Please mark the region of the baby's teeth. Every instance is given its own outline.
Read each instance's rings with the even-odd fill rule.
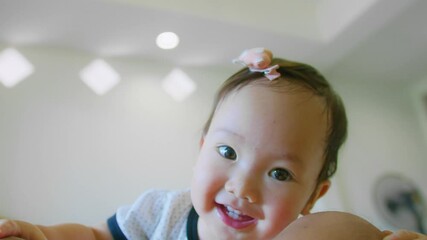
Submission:
[[[237,220],[238,218],[239,220],[239,215],[233,212],[228,212],[228,215],[232,218]]]
[[[240,215],[242,213],[240,211],[236,210],[229,206],[226,206],[228,212],[231,213],[232,213],[236,215]]]

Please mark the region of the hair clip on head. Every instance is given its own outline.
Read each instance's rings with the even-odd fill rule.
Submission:
[[[264,74],[270,81],[280,77],[280,73],[276,71],[279,67],[278,65],[270,66],[273,56],[271,51],[267,49],[263,48],[255,48],[249,49],[244,51],[238,58],[233,60],[233,63],[239,63],[249,68],[250,71],[255,72],[263,72]]]

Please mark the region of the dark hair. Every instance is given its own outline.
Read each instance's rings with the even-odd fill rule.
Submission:
[[[299,86],[312,92],[315,96],[319,96],[325,100],[325,108],[327,113],[328,123],[328,130],[324,153],[324,157],[325,161],[318,177],[318,182],[326,180],[333,176],[337,169],[338,150],[344,142],[347,136],[347,119],[345,109],[341,99],[328,82],[316,69],[309,65],[277,58],[272,61],[271,65],[279,65],[277,71],[281,74],[280,79],[269,81],[264,77],[263,73],[255,72],[251,72],[248,68],[244,68],[239,71],[226,80],[220,88],[215,97],[213,107],[210,116],[205,124],[203,131],[203,135],[207,134],[218,104],[231,92],[250,84],[259,82],[273,87],[280,87],[284,85],[289,86]]]

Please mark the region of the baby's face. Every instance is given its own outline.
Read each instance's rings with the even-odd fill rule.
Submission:
[[[195,167],[192,185],[192,200],[195,208],[200,216],[198,226],[199,234],[202,239],[271,239],[279,233],[301,213],[306,214],[319,196],[326,192],[329,185],[328,181],[317,186],[317,178],[323,164],[323,151],[326,137],[327,121],[322,100],[305,91],[278,92],[264,86],[250,85],[227,96],[219,106],[212,120],[210,128],[203,141],[197,163]]]
[[[365,220],[357,216],[348,213],[338,212],[322,212],[320,213],[310,214],[298,219],[289,225],[275,240],[304,240],[308,239],[325,240],[361,240],[359,239],[368,240],[382,240],[385,234]]]

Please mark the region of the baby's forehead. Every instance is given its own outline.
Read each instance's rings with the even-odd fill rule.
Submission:
[[[287,92],[276,91],[268,87],[254,85],[252,86],[247,86],[231,93],[227,96],[218,104],[211,123],[211,127],[220,127],[229,126],[239,128],[243,126],[250,127],[251,135],[259,137],[265,134],[280,134],[286,130],[294,134],[309,134],[311,138],[316,134],[322,134],[321,142],[324,143],[327,134],[328,124],[328,118],[323,100],[319,97],[307,91]],[[252,135],[258,130],[257,135]]]
[[[324,97],[317,95],[312,91],[300,86],[280,86],[261,84],[249,84],[244,86],[234,89],[226,93],[220,98],[216,107],[216,110],[221,109],[225,105],[230,104],[234,105],[239,102],[249,102],[254,103],[250,106],[256,107],[256,103],[267,104],[263,106],[271,105],[275,101],[277,108],[273,111],[285,111],[290,109],[289,103],[296,104],[301,109],[306,108],[309,104],[316,105],[321,113],[325,113],[326,102]]]

